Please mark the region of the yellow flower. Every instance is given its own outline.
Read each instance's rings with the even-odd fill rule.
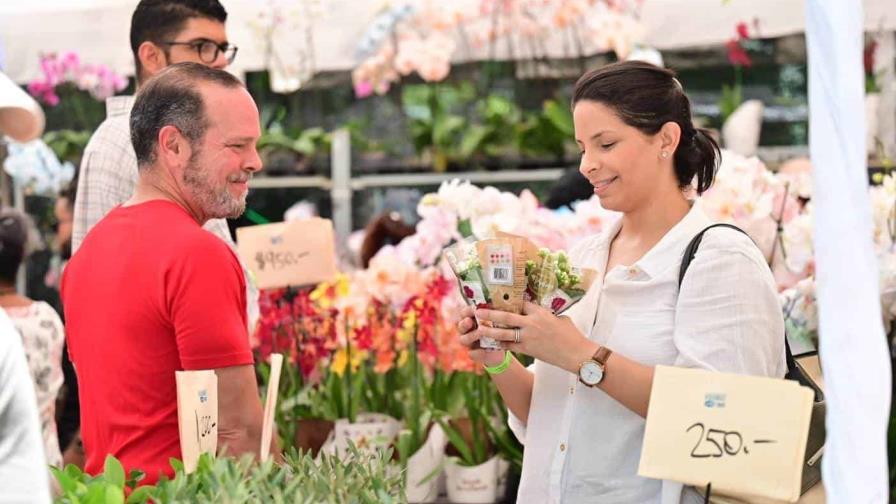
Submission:
[[[330,370],[339,376],[342,376],[345,372],[348,362],[348,353],[345,347],[338,350],[334,355],[330,366]],[[367,357],[367,351],[352,350],[351,366],[352,372],[356,372]]]
[[[341,347],[334,355],[332,359],[330,367],[331,371],[340,376],[344,374],[348,361],[346,349]]]
[[[323,309],[329,309],[333,304],[336,298],[344,297],[348,295],[350,286],[348,276],[344,274],[338,274],[332,281],[320,283],[309,295],[310,300],[318,304]]]
[[[401,352],[398,359],[397,367],[399,367],[403,366],[407,362],[409,357],[409,353],[407,349],[405,349],[401,351]]]

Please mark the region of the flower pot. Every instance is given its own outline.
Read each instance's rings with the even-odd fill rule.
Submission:
[[[296,448],[301,451],[311,452],[312,457],[316,457],[325,442],[334,428],[334,421],[319,419],[299,419],[297,427],[294,442]]]
[[[498,465],[499,457],[495,456],[483,464],[471,467],[467,467],[457,464],[456,459],[451,459],[448,463],[446,468],[447,488],[448,498],[451,502],[459,504],[487,504],[494,503],[497,498]]]
[[[360,451],[374,451],[387,448],[393,443],[401,427],[399,421],[388,415],[373,413],[364,413],[358,415],[354,424],[347,419],[340,419],[335,422],[332,450],[338,454],[347,453],[350,441]]]
[[[443,462],[447,437],[443,429],[438,424],[434,424],[430,429],[424,445],[408,459],[406,476],[407,480],[407,498],[410,503],[430,503],[435,502],[439,494],[439,475],[433,476]]]
[[[496,496],[500,498],[506,494],[510,464],[507,460],[499,457],[497,464],[497,477]]]

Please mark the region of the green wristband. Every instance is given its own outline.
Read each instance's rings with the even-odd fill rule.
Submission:
[[[495,366],[490,367],[488,366],[484,366],[486,372],[492,375],[500,374],[504,372],[508,369],[512,359],[512,355],[510,351],[505,350],[504,358],[501,363]]]

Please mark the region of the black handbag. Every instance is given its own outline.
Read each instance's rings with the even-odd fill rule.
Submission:
[[[821,481],[821,461],[825,440],[825,400],[823,392],[806,371],[793,356],[786,334],[784,335],[787,370],[785,379],[797,381],[800,385],[811,388],[815,394],[808,435],[808,439],[802,474],[801,494],[805,493],[815,485]],[[718,227],[726,227],[741,232],[748,236],[746,232],[734,225],[721,223],[708,226],[695,236],[688,245],[684,253],[679,273],[679,288],[680,288],[686,272],[695,255],[705,233],[710,229]]]

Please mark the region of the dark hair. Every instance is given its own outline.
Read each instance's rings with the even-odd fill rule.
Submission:
[[[130,33],[130,43],[135,62],[137,81],[141,80],[142,67],[138,54],[138,50],[141,44],[148,41],[160,46],[163,41],[170,41],[179,34],[188,20],[192,18],[205,18],[225,23],[227,18],[227,12],[218,0],[141,0],[132,15]]]
[[[18,271],[25,255],[28,238],[28,220],[22,213],[10,208],[0,209],[0,281],[10,284],[15,284]]]
[[[131,139],[138,162],[138,167],[143,167],[154,162],[159,131],[165,126],[170,125],[176,127],[194,146],[204,135],[208,125],[202,98],[198,85],[203,82],[219,85],[228,88],[243,87],[242,83],[230,73],[195,63],[179,63],[165,68],[151,79],[138,91],[130,117]]]
[[[622,121],[648,135],[654,135],[668,122],[677,123],[681,130],[681,138],[674,154],[674,166],[677,179],[682,189],[692,185],[696,177],[696,190],[699,195],[711,186],[720,162],[721,155],[718,144],[705,130],[695,128],[692,122],[690,102],[673,71],[640,61],[627,61],[608,65],[585,74],[575,84],[572,106],[583,100],[596,101],[613,109]]]
[[[360,258],[363,268],[369,267],[370,260],[374,257],[379,250],[386,245],[396,245],[405,238],[414,234],[415,228],[404,221],[398,212],[390,212],[379,215],[366,226],[365,235],[360,252]]]

